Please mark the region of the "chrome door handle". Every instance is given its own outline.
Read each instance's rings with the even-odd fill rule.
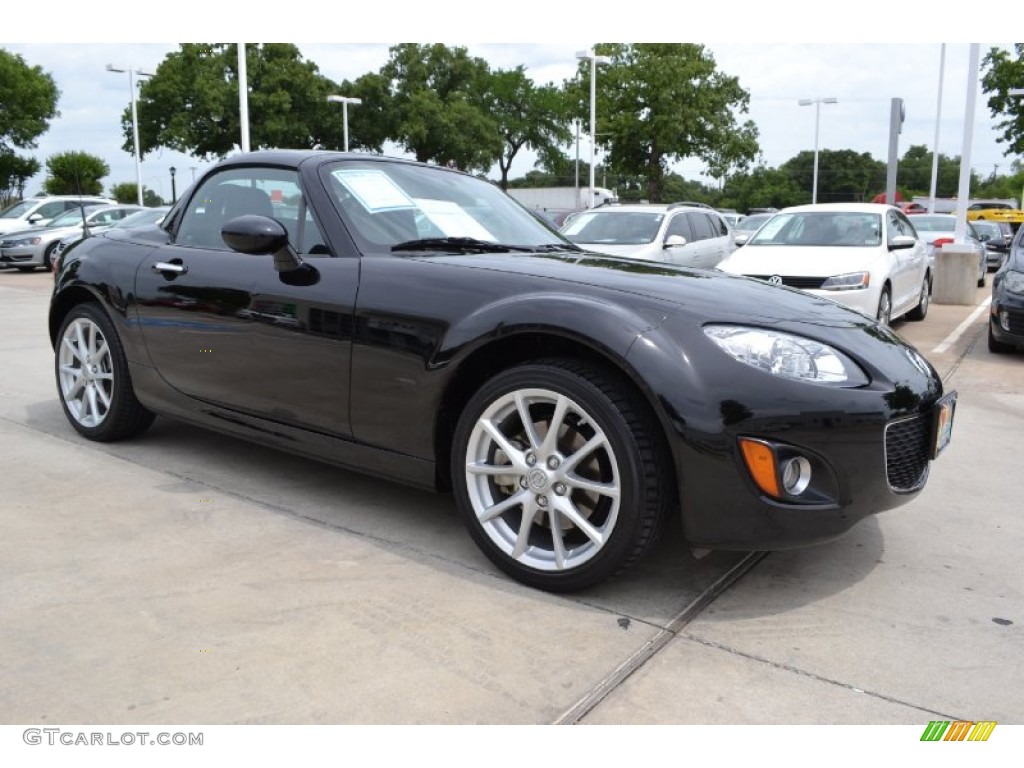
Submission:
[[[151,267],[152,271],[163,273],[168,272],[176,274],[185,274],[188,268],[183,265],[165,262],[156,262]]]

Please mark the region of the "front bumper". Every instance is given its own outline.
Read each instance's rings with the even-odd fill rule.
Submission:
[[[8,247],[0,248],[0,263],[11,265],[27,266],[30,265],[41,265],[43,262],[43,253],[45,250],[45,244],[40,246],[35,245]]]
[[[996,293],[990,306],[990,327],[993,338],[1002,343],[1024,346],[1024,296],[1010,293],[1004,289]]]
[[[918,495],[927,482],[937,431],[936,407],[943,395],[942,381],[931,365],[889,330],[871,321],[854,323],[843,329],[822,329],[819,339],[845,353],[861,367],[871,382],[864,387],[840,388],[788,380],[736,362],[717,349],[694,353],[704,340],[701,328],[686,328],[670,319],[659,331],[667,340],[661,345],[654,337],[632,347],[629,359],[652,381],[674,459],[684,534],[691,545],[711,549],[760,550],[785,549],[820,543],[840,536],[865,517],[903,505]],[[744,459],[740,439],[751,439],[777,446],[777,456],[801,455],[812,469],[810,486],[796,497],[772,496],[762,491]],[[674,347],[689,351],[675,376],[668,377]],[[791,327],[775,320],[776,330],[806,334],[812,327],[797,320]],[[659,347],[666,351],[659,361]]]

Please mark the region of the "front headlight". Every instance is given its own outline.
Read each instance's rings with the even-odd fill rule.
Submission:
[[[870,283],[870,272],[855,272],[831,277],[825,280],[820,289],[839,291],[864,289],[868,287]]]
[[[1003,276],[1002,283],[1005,289],[1009,292],[1017,294],[1024,294],[1024,273],[1012,270],[1008,270]]]
[[[42,241],[41,237],[38,236],[34,237],[24,238],[13,240],[12,243],[12,247],[22,247],[32,245],[38,245]]]
[[[854,387],[866,385],[869,379],[849,357],[829,346],[803,337],[777,331],[750,327],[725,325],[708,325],[703,330],[710,340],[736,360],[774,375],[806,382],[844,387]]]

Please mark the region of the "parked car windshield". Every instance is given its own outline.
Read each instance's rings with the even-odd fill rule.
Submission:
[[[399,244],[409,245],[418,240],[455,238],[526,247],[544,246],[554,244],[572,247],[494,184],[463,174],[411,164],[348,160],[329,165],[322,170],[322,177],[338,208],[363,250],[391,252],[392,247]]]
[[[0,211],[0,218],[18,218],[32,208],[36,203],[36,201],[29,200],[15,203]]]
[[[160,223],[170,209],[169,207],[161,207],[138,211],[129,215],[112,225],[111,229],[125,229],[149,224]]]
[[[82,223],[83,217],[83,209],[76,207],[51,220],[47,226],[53,228],[72,226]],[[95,207],[84,207],[84,216],[86,217],[92,212],[99,209]]]
[[[916,231],[923,232],[950,232],[955,230],[955,217],[943,215],[938,216],[932,215],[915,215],[913,218],[913,224]]]
[[[881,218],[878,214],[861,212],[795,212],[777,214],[748,241],[747,246],[801,246],[876,247],[881,244]]]
[[[664,218],[664,212],[637,212],[585,211],[574,217],[561,231],[571,242],[578,243],[616,245],[635,245],[653,242],[657,236]]]
[[[746,216],[736,225],[735,229],[739,232],[754,232],[775,215],[770,213],[764,214],[754,214]]]

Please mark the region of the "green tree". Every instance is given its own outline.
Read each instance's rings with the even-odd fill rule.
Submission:
[[[137,194],[137,186],[135,182],[124,182],[113,185],[110,190],[110,196],[119,203],[126,204],[136,204],[138,199]],[[165,205],[165,201],[155,192],[143,184],[143,205],[153,207]]]
[[[930,192],[932,169],[932,151],[924,145],[911,145],[904,154],[898,164],[898,182],[900,187],[908,190],[909,196],[918,195],[926,195]],[[936,197],[952,197],[957,194],[959,183],[960,156],[950,157],[939,153],[936,193]]]
[[[721,199],[721,205],[743,212],[755,207],[769,207],[782,208],[807,202],[808,192],[797,185],[790,173],[761,165],[750,171],[732,175],[725,183]]]
[[[34,148],[38,137],[48,129],[50,121],[59,114],[56,108],[60,93],[51,75],[45,72],[38,66],[29,66],[21,56],[0,49],[0,154],[8,153],[17,148]]]
[[[110,173],[110,169],[106,162],[98,157],[82,151],[67,151],[50,156],[47,160],[47,177],[44,183],[44,191],[49,194],[67,194],[98,195],[102,194],[103,186],[100,180]]]
[[[819,151],[818,192],[818,202],[868,202],[877,194],[885,191],[886,177],[886,164],[873,158],[869,153],[860,153],[848,150],[823,150]],[[814,152],[805,150],[781,165],[779,170],[787,173],[798,188],[804,191],[804,202],[810,203],[814,174]]]
[[[29,179],[39,172],[40,168],[39,162],[33,158],[19,156],[11,152],[0,152],[0,208],[5,208],[15,200],[23,197],[24,185]]]
[[[996,127],[1004,132],[996,141],[1008,145],[1006,154],[1024,155],[1024,99],[1018,96],[1010,96],[1007,91],[1024,87],[1024,43],[1014,43],[1014,52],[996,48],[991,48],[983,61],[982,87],[985,93],[990,94],[987,104],[993,118],[997,119]]]
[[[716,176],[723,176],[731,169],[743,169],[758,155],[757,128],[750,120],[739,124],[736,113],[746,113],[750,96],[739,84],[738,79],[719,72],[712,54],[699,44],[645,44],[602,44],[595,47],[598,54],[612,57],[610,65],[599,68],[597,93],[598,143],[610,152],[609,166],[618,173],[643,177],[647,188],[646,197],[653,202],[665,200],[663,184],[671,162],[693,157],[707,162]],[[575,95],[581,116],[589,99],[590,63],[581,60],[578,78],[564,84],[568,93]]]
[[[490,82],[490,70],[485,60],[469,56],[466,48],[441,45],[400,44],[390,48],[390,57],[380,73],[389,84],[388,103],[384,110],[389,129],[389,138],[413,153],[418,161],[454,165],[464,170],[488,170],[502,156],[503,140],[498,123],[488,112],[487,88]]]
[[[500,70],[491,74],[488,90],[488,110],[497,122],[504,141],[504,148],[497,160],[501,175],[500,186],[505,190],[508,186],[508,174],[513,160],[524,146],[539,153],[557,150],[558,146],[570,142],[572,137],[567,126],[567,102],[563,92],[551,84],[537,86],[526,76],[524,67],[520,66],[513,70]]]
[[[181,44],[180,49],[167,55],[152,78],[142,81],[137,107],[142,155],[162,146],[207,159],[224,157],[234,149],[241,136],[238,93],[237,44]],[[320,74],[315,63],[303,60],[296,45],[269,43],[246,45],[250,145],[253,149],[275,147],[307,148],[340,144],[341,122],[336,105],[328,104],[326,96],[337,91],[337,85]],[[132,152],[132,125],[129,107],[122,116],[125,151]]]

